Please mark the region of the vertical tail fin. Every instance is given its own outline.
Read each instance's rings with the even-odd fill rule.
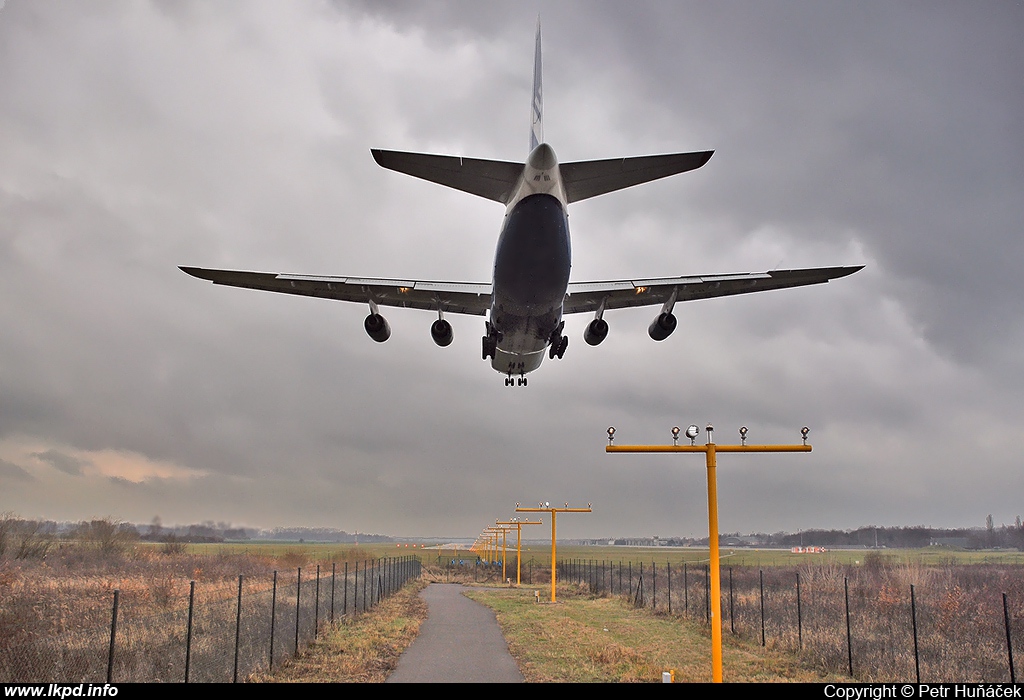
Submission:
[[[531,118],[530,149],[531,153],[538,145],[544,141],[543,134],[543,106],[542,83],[541,42],[541,28],[539,15],[538,18],[536,36]]]

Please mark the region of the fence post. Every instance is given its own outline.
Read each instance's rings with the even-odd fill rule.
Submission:
[[[295,638],[294,643],[294,653],[297,657],[299,649],[299,633],[300,614],[301,610],[300,606],[301,588],[301,567],[297,567],[297,572],[296,610]]]
[[[320,587],[320,564],[317,564],[316,571],[315,598],[314,625],[314,640],[318,639],[319,617]]]
[[[113,599],[111,623],[108,659],[107,676],[106,680],[108,684],[112,683],[112,675],[114,658],[118,610],[119,606],[119,589],[115,589],[113,593]]]
[[[705,565],[705,622],[710,625],[710,610],[711,606],[710,599],[710,565]]]
[[[914,650],[916,681],[920,685],[919,649],[918,640],[918,633],[916,621],[916,609],[915,588],[913,584],[910,585],[911,602],[912,622]],[[1004,601],[1005,603],[1005,594]]]
[[[242,593],[243,575],[240,574],[238,578],[238,589],[236,615],[236,628],[234,656],[233,679],[232,683],[237,683],[238,679],[238,667],[240,639],[240,626],[242,603]]]
[[[330,622],[333,626],[335,619],[334,615],[335,611],[335,599],[336,577],[336,562],[332,562],[331,589]]]
[[[798,639],[798,649],[802,650],[802,619],[801,596],[800,577],[798,572],[796,572],[796,591],[797,613]],[[915,634],[915,648],[916,646],[916,632]]]
[[[759,569],[759,597],[760,613],[761,635],[761,643],[762,647],[766,646],[765,633],[764,597],[763,573],[763,569]]]
[[[687,564],[684,560],[683,567],[683,577],[684,599],[684,615],[688,616],[688,577]]]
[[[186,648],[185,671],[185,677],[184,682],[189,684],[190,678],[190,667],[191,645],[193,633],[193,617],[194,603],[195,583],[194,579],[190,584],[189,605],[187,625]]]
[[[1003,601],[1004,621],[1007,644],[1007,648],[1009,661],[1010,679],[1011,684],[1015,684],[1015,674],[1012,649],[1010,619],[1008,611],[1007,593],[1002,594]]]
[[[671,570],[671,566],[670,562],[666,562],[667,573],[668,599],[668,614],[671,615],[672,613],[672,589],[671,585],[672,581]]]
[[[656,562],[652,562],[652,587],[651,585],[652,593],[652,612],[656,612],[657,605],[656,602],[656,585],[657,573]]]
[[[276,614],[276,601],[277,579],[278,570],[274,570],[273,575],[272,598],[271,614],[270,633],[269,668],[272,672],[273,666],[274,640]]]
[[[853,678],[852,649],[851,631],[849,605],[849,599],[848,578],[844,576],[844,597],[845,605],[846,625],[848,656],[848,667],[849,675]]]
[[[729,599],[730,621],[731,633],[735,635],[735,622],[734,607],[733,584],[733,571],[732,567],[729,567]]]
[[[348,561],[345,562],[344,577],[343,602],[343,617],[347,617],[348,591]]]

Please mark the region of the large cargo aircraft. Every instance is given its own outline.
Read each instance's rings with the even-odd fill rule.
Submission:
[[[504,376],[506,386],[527,385],[526,374],[539,368],[546,353],[550,359],[562,359],[569,341],[563,334],[565,314],[590,313],[595,315],[584,331],[584,341],[595,347],[606,338],[609,327],[603,316],[607,310],[643,306],[662,306],[649,328],[650,338],[662,342],[677,328],[673,307],[678,302],[824,283],[854,273],[864,266],[835,267],[592,282],[570,282],[571,254],[567,212],[568,204],[702,167],[714,153],[709,151],[559,163],[551,146],[544,142],[541,64],[541,36],[539,23],[536,36],[529,155],[524,163],[372,149],[372,156],[380,166],[505,204],[506,210],[496,249],[491,284],[287,274],[181,267],[184,272],[217,284],[363,303],[370,307],[363,328],[374,341],[385,342],[392,331],[379,309],[383,306],[418,308],[438,314],[429,331],[438,347],[452,344],[453,328],[444,317],[447,312],[486,316],[481,357]]]

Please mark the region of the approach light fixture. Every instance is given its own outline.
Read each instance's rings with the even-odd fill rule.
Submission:
[[[698,437],[700,433],[699,427],[695,425],[690,425],[685,432],[686,437],[691,440],[691,445],[693,445],[695,441],[696,437]]]
[[[609,443],[610,444],[614,441],[615,428],[610,426],[607,430],[608,437]]]
[[[747,426],[743,426],[739,429],[739,433],[741,438],[741,444],[745,446],[745,442],[748,430]]]
[[[676,426],[671,429],[673,439],[673,443],[677,445],[680,431],[680,427]]]
[[[800,430],[802,437],[804,445],[805,444],[807,440],[809,432],[809,427],[805,426]]]

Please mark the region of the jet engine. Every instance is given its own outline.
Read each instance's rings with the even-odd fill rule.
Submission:
[[[590,346],[598,346],[607,336],[609,327],[607,322],[600,318],[596,318],[589,323],[584,333],[584,339]]]
[[[656,341],[661,341],[665,339],[675,330],[677,323],[676,317],[671,313],[667,312],[663,312],[653,321],[649,327],[649,334],[652,339]]]
[[[371,313],[364,319],[364,328],[370,338],[379,343],[384,342],[389,339],[391,332],[390,326],[384,317],[378,313]]]
[[[451,324],[447,321],[443,319],[438,319],[431,324],[430,331],[433,340],[439,347],[446,347],[452,343],[453,339],[453,330]]]

